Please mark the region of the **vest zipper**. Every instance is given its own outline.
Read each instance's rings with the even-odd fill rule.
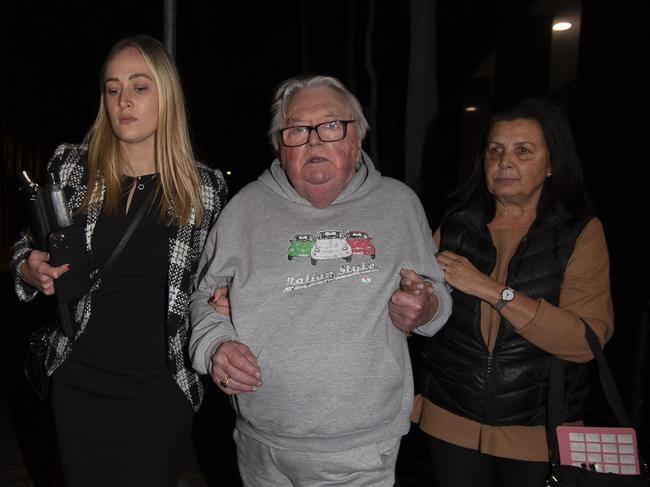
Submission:
[[[484,390],[484,402],[483,417],[487,422],[488,418],[488,413],[490,401],[491,394],[490,390],[491,388],[492,376],[493,368],[492,370],[493,353],[489,351],[487,358],[487,368],[486,366],[487,375]]]

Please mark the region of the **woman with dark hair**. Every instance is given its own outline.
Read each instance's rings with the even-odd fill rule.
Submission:
[[[195,161],[191,147],[182,88],[176,67],[161,43],[149,36],[135,36],[118,41],[107,57],[100,78],[100,101],[96,119],[82,145],[64,144],[58,147],[47,169],[59,175],[76,225],[84,227],[88,255],[94,269],[103,267],[141,206],[147,210],[118,258],[75,305],[75,334],[69,338],[57,329],[50,334],[46,362],[47,373],[53,377],[52,406],[67,487],[108,486],[176,486],[189,443],[193,412],[199,408],[203,391],[199,378],[190,366],[186,345],[189,334],[189,298],[199,259],[207,234],[225,202],[226,188],[222,173]],[[67,264],[56,267],[49,265],[49,254],[35,249],[27,231],[13,247],[11,261],[16,293],[21,300],[29,301],[39,293],[53,295],[55,280],[68,270]]]
[[[438,486],[491,486],[495,480],[499,486],[542,486],[548,471],[548,448],[546,438],[546,411],[549,365],[552,355],[566,361],[565,423],[580,422],[587,385],[585,363],[592,358],[581,317],[589,323],[603,345],[613,334],[613,315],[609,279],[609,260],[602,223],[592,214],[583,186],[580,162],[568,122],[557,106],[546,100],[528,99],[492,117],[480,145],[473,175],[459,191],[434,236],[440,250],[437,258],[448,284],[454,288],[452,317],[439,333],[428,339],[424,347],[421,409],[415,414],[429,441]]]

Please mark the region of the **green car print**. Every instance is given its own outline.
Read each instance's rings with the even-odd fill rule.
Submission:
[[[287,252],[288,260],[292,260],[295,257],[306,256],[310,256],[311,252],[314,242],[314,237],[310,234],[296,234],[289,242],[289,246]]]

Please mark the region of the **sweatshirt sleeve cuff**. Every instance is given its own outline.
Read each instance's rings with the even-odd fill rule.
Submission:
[[[438,301],[438,307],[433,317],[430,322],[413,329],[414,332],[420,335],[429,337],[435,335],[442,327],[446,322],[451,314],[452,308],[452,298],[444,282],[432,282],[430,281],[433,287],[433,291]]]

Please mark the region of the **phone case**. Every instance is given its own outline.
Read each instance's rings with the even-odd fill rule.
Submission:
[[[88,289],[90,284],[88,257],[85,241],[85,234],[83,228],[79,226],[72,226],[48,233],[48,250],[50,254],[50,264],[54,267],[69,263],[70,269],[54,281],[55,297],[58,302],[68,302],[76,300],[82,297]]]
[[[638,454],[636,433],[633,428],[615,427],[582,427],[558,426],[556,430],[559,444],[560,461],[561,465],[571,465],[588,469],[599,472],[635,475],[639,475],[640,469]]]

